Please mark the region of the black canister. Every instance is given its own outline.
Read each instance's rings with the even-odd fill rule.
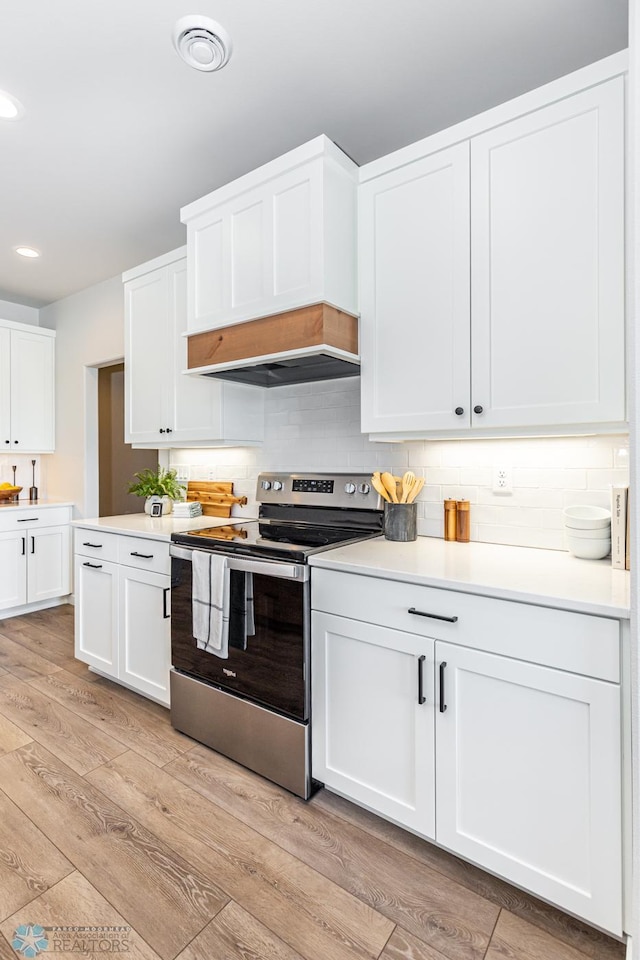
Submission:
[[[386,539],[394,541],[412,541],[417,539],[417,503],[399,503],[385,502],[384,509],[384,534]]]

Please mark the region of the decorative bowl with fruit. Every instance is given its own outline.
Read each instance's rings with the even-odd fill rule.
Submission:
[[[11,500],[19,494],[23,488],[20,486],[15,486],[7,482],[0,484],[0,500]]]

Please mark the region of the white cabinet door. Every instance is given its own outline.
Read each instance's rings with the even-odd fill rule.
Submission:
[[[361,622],[315,612],[312,616],[313,653],[312,672],[313,694],[312,737],[313,776],[338,792],[428,837],[434,837],[434,722],[433,641]]]
[[[11,442],[8,447],[4,436],[2,447],[16,453],[53,452],[55,447],[54,434],[54,338],[46,335],[11,329],[11,404]]]
[[[158,443],[165,439],[167,428],[171,429],[169,418],[169,396],[172,389],[172,346],[169,327],[169,298],[168,275],[166,268],[149,272],[125,283],[125,440],[129,443]]]
[[[362,430],[366,432],[421,431],[468,428],[470,424],[469,395],[470,336],[469,197],[469,143],[462,143],[361,185],[359,197],[359,254],[362,370]]]
[[[21,606],[27,602],[27,552],[28,538],[27,531],[0,533],[0,610]]]
[[[471,141],[472,307],[472,407],[481,406],[482,413],[472,415],[474,425],[488,427],[530,426],[624,421],[625,416],[624,369],[624,79],[620,77],[486,132]]]
[[[74,584],[75,600],[75,654],[76,658],[94,667],[106,675],[118,677],[118,564],[76,555]]]
[[[171,379],[166,388],[170,398],[170,419],[173,432],[170,436],[173,441],[205,441],[222,436],[223,383],[204,377],[187,376],[183,373],[187,368],[187,339],[183,335],[187,329],[186,290],[187,274],[186,258],[168,266],[167,271],[170,334],[173,346]]]
[[[9,453],[11,449],[11,331],[6,328],[0,328],[0,453]]]
[[[118,573],[119,581],[119,679],[144,694],[164,704],[169,705],[170,631],[170,576],[120,565]]]
[[[617,685],[444,643],[436,642],[436,665],[447,663],[437,700],[446,710],[436,712],[437,783],[437,843],[613,933],[621,934],[621,808],[620,699]]]
[[[67,595],[70,591],[70,531],[68,526],[40,528],[28,530],[27,577],[27,602],[38,602]]]

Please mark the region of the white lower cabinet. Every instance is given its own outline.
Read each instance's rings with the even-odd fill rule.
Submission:
[[[169,704],[170,632],[170,579],[168,575],[151,572],[121,565],[118,572],[119,614],[119,678],[128,685],[162,703]]]
[[[544,899],[616,935],[622,934],[622,795],[620,663],[620,624],[615,620],[315,568],[312,583],[312,720],[313,776],[334,791],[382,815]]]
[[[621,933],[621,843],[620,691],[618,685],[445,643],[436,643],[436,661],[442,681],[436,718],[437,843],[607,930]]]
[[[328,786],[366,806],[429,837],[435,836],[434,782],[433,641],[366,623],[314,612],[312,625],[313,637],[312,675],[314,684],[312,727],[314,764],[313,775]]]
[[[163,541],[98,532],[80,527],[76,532],[75,582],[75,656],[100,672],[165,705],[169,705],[170,630],[170,573],[169,544]]]
[[[40,608],[48,602],[70,594],[70,535],[68,523],[70,508],[20,507],[6,507],[0,520],[0,615],[12,615],[29,611],[20,609],[26,605],[37,604]]]
[[[74,587],[75,599],[75,657],[103,673],[116,679],[118,675],[117,610],[117,579],[118,567],[116,563],[100,561],[76,554]]]

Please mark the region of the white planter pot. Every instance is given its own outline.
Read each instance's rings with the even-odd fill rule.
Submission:
[[[167,496],[159,497],[161,496],[151,496],[146,498],[144,506],[144,510],[146,514],[151,514],[151,503],[162,503],[162,515],[164,516],[168,515],[172,512],[173,500]]]

